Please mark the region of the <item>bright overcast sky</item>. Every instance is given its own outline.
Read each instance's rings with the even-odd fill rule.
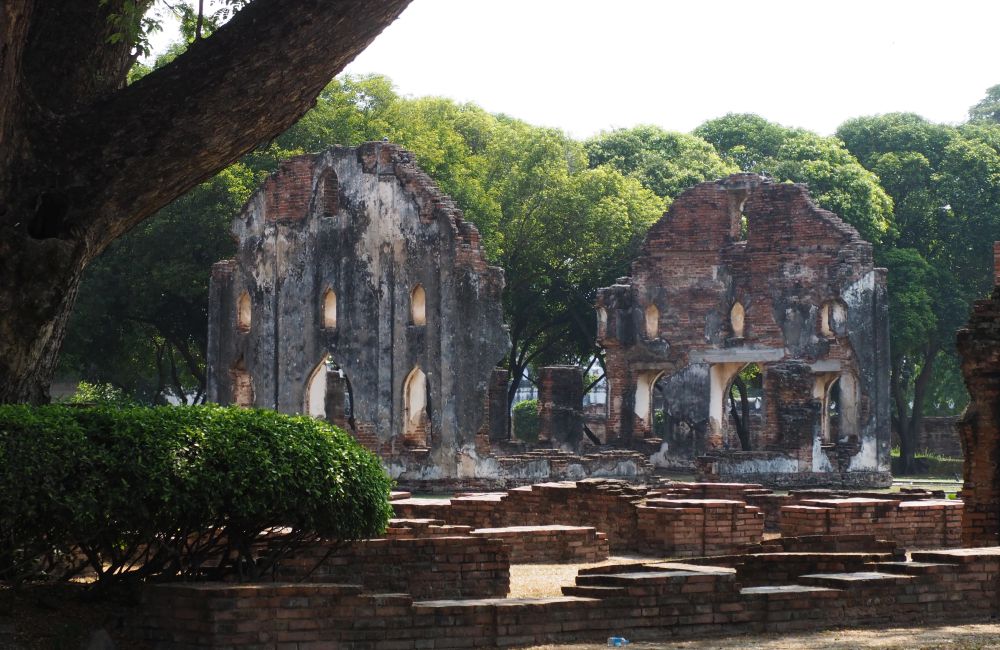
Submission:
[[[502,112],[534,124],[558,127],[581,139],[603,130],[650,122],[671,130],[689,131],[707,119],[731,112],[753,112],[780,123],[830,134],[847,117],[908,110],[939,122],[960,122],[989,86],[1000,84],[1000,54],[997,49],[1000,3],[993,0],[910,1],[868,0],[759,0],[754,2],[722,0],[416,0],[344,72],[388,75],[405,96],[438,95],[476,103],[492,112]]]

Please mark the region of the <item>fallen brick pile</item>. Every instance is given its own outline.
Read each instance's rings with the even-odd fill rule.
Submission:
[[[493,648],[583,640],[597,643],[614,634],[635,640],[819,629],[832,626],[985,621],[999,614],[997,576],[1000,572],[1000,547],[912,553],[912,561],[876,561],[864,564],[863,570],[805,574],[784,585],[744,586],[733,568],[658,563],[622,572],[607,567],[602,573],[583,573],[563,597],[532,599],[420,600],[401,594],[362,594],[359,587],[331,584],[177,584],[148,586],[144,599],[144,614],[128,622],[129,633],[160,648],[287,647],[326,647],[401,650],[432,647]],[[857,557],[842,566],[856,568]]]

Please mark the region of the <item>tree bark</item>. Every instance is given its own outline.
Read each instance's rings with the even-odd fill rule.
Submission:
[[[133,42],[110,39],[109,15],[124,11],[125,0],[37,3],[32,0],[8,0],[0,5],[0,192],[0,402],[46,402],[49,382],[84,267],[116,238],[201,181],[206,179],[258,144],[283,132],[311,107],[322,88],[407,6],[410,0],[255,0],[209,37],[193,43],[184,54],[130,86],[124,88]]]

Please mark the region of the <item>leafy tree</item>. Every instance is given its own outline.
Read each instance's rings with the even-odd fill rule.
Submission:
[[[780,181],[789,181],[807,184],[813,197],[819,205],[836,213],[856,228],[865,239],[877,245],[889,234],[892,219],[893,201],[881,186],[877,176],[863,167],[838,139],[819,136],[808,131],[777,125],[753,114],[730,114],[701,124],[693,133],[715,145],[722,157],[744,171],[766,174]]]
[[[867,168],[877,175],[895,203],[894,249],[883,250],[878,257],[889,269],[892,368],[891,387],[894,403],[893,422],[900,439],[904,470],[911,465],[922,417],[929,410],[960,409],[968,400],[964,387],[955,377],[954,332],[965,322],[972,302],[986,293],[992,283],[992,241],[1000,237],[1000,126],[982,123],[959,128],[931,123],[914,114],[899,113],[848,120],[838,130],[838,135]]]
[[[207,38],[200,39],[170,63],[126,86],[127,77],[149,27],[149,0],[114,0],[65,3],[11,0],[0,5],[4,37],[0,61],[0,278],[0,402],[42,402],[48,400],[48,386],[84,269],[117,238],[260,143],[281,133],[306,112],[332,77],[405,8],[409,0],[318,2],[311,0],[253,0]]]
[[[670,201],[684,190],[698,183],[724,177],[740,170],[735,164],[723,160],[712,145],[697,136],[667,131],[655,126],[644,125],[628,129],[623,129],[602,133],[586,142],[585,146],[591,167],[610,165],[624,174],[637,179],[663,199]]]
[[[231,256],[234,248],[229,233],[229,222],[260,180],[246,165],[236,164],[177,200],[110,246],[88,269],[69,325],[60,364],[60,372],[126,388],[133,396],[147,402],[162,402],[171,397],[183,403],[202,401],[206,390],[205,363],[209,271],[213,262]]]
[[[973,122],[990,122],[1000,124],[1000,85],[995,85],[986,90],[986,96],[975,105],[969,109],[969,119]]]

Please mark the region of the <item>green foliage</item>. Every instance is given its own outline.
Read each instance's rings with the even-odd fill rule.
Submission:
[[[890,320],[892,324],[893,385],[897,404],[915,404],[920,412],[959,411],[969,399],[958,376],[953,333],[966,319],[973,301],[985,295],[992,285],[992,243],[1000,234],[1000,126],[987,121],[958,127],[931,123],[915,114],[901,113],[851,119],[838,128],[838,135],[861,161],[877,175],[895,202],[896,251],[884,251],[879,259],[890,268]],[[896,412],[897,426],[908,414]]]
[[[667,131],[655,126],[646,125],[603,133],[584,143],[591,166],[609,165],[624,174],[638,180],[658,196],[668,202],[688,188],[701,182],[724,177],[740,171],[735,165],[722,159],[712,145],[697,136]]]
[[[538,413],[538,401],[533,399],[520,402],[514,405],[512,412],[513,431],[516,437],[521,440],[527,442],[537,442],[540,428]]]
[[[376,458],[342,431],[312,418],[284,416],[273,412],[220,407],[92,408],[62,406],[0,406],[0,573],[8,578],[24,578],[61,565],[70,575],[87,565],[103,583],[154,576],[198,576],[217,564],[220,570],[256,574],[303,540],[316,536],[344,541],[381,534],[391,513],[387,499],[391,483]],[[264,531],[270,531],[268,552],[255,558],[253,544]]]
[[[835,138],[823,137],[805,130],[785,127],[751,114],[730,114],[701,124],[693,133],[714,145],[722,157],[744,171],[766,174],[778,180],[807,184],[812,196],[820,206],[834,212],[857,229],[863,238],[878,246],[891,231],[893,208],[892,200],[882,187],[877,176],[867,169]]]
[[[655,126],[644,125],[628,129],[623,129],[602,133],[586,142],[585,146],[591,167],[609,165],[626,175],[637,179],[661,198],[669,201],[686,189],[698,183],[724,177],[740,171],[736,165],[721,158],[713,146],[698,136],[666,131]]]
[[[139,405],[121,389],[111,384],[96,384],[80,381],[74,394],[65,400],[65,403],[83,405],[116,407],[120,408]]]
[[[990,122],[1000,124],[1000,85],[995,85],[986,90],[986,96],[975,105],[969,109],[969,117],[971,122]]]

